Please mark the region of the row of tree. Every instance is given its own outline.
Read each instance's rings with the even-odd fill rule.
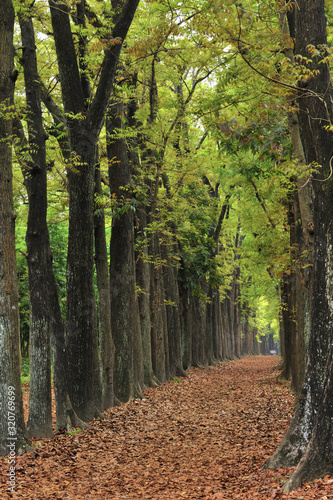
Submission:
[[[207,169],[194,168],[189,175],[187,166],[208,136],[208,132],[200,130],[190,141],[191,128],[185,110],[196,89],[212,72],[206,68],[180,68],[177,60],[176,70],[168,82],[175,102],[160,134],[159,115],[165,113],[159,95],[163,86],[157,75],[157,56],[161,42],[154,33],[150,41],[158,47],[152,56],[145,54],[143,67],[131,68],[129,51],[147,51],[150,42],[130,48],[119,64],[120,51],[137,7],[137,1],[110,5],[106,12],[98,2],[92,8],[83,2],[70,4],[41,2],[33,5],[22,3],[15,5],[20,32],[10,31],[15,43],[6,72],[10,101],[3,99],[4,130],[3,135],[6,155],[14,152],[14,161],[7,159],[9,172],[13,162],[15,177],[20,169],[25,192],[19,182],[15,187],[15,207],[20,216],[28,205],[24,255],[28,270],[30,389],[27,434],[23,422],[20,392],[17,393],[18,450],[23,446],[27,435],[40,437],[52,435],[51,408],[51,363],[57,410],[57,429],[88,422],[115,403],[139,396],[145,386],[160,383],[176,375],[184,375],[187,368],[259,351],[258,334],[250,320],[253,312],[245,300],[240,300],[239,252],[243,238],[239,227],[222,242],[220,238],[223,221],[229,218],[229,191],[220,207],[219,183],[209,179]],[[48,201],[54,188],[61,193],[54,203],[68,234],[65,307],[63,312],[57,282],[65,269],[55,270],[49,226]],[[15,291],[15,324],[4,332],[11,347],[2,351],[8,360],[2,364],[4,381],[16,387],[14,376],[19,377],[18,311]],[[106,240],[105,209],[111,210],[112,225],[109,255]],[[166,42],[179,22],[177,13],[162,41]],[[5,437],[7,415],[4,410],[1,435]],[[4,200],[4,210],[14,213],[9,201]],[[60,73],[55,77],[53,69],[55,59]],[[14,271],[8,278],[17,287]],[[6,401],[4,384],[2,393],[3,409]],[[174,161],[177,167],[174,172],[168,166]],[[165,8],[164,22],[170,14]],[[178,221],[185,209],[186,218]],[[91,57],[98,52],[97,61]]]
[[[238,356],[274,351],[279,326],[284,373],[300,396],[292,426],[269,466],[301,464],[286,486],[287,490],[312,475],[331,471],[332,453],[330,426],[331,336],[331,220],[330,189],[332,168],[330,58],[323,0],[281,4],[277,6],[203,0],[192,5],[169,1],[37,1],[32,3],[4,1],[0,27],[0,164],[0,306],[0,452],[6,454],[8,386],[16,388],[17,451],[27,449],[30,436],[52,436],[51,408],[52,368],[58,428],[85,424],[111,406],[141,395],[146,385],[156,385],[176,376],[184,376],[190,366],[203,366]],[[20,341],[19,312],[22,320],[21,341],[29,345],[30,373],[29,415],[26,429],[23,417],[20,377]],[[18,289],[15,247],[15,220],[21,283]],[[67,246],[66,260],[59,257],[59,233]],[[29,291],[28,320],[26,314],[25,290]]]

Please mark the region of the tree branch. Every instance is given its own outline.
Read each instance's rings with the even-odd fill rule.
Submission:
[[[68,8],[64,3],[49,0],[52,24],[56,49],[61,85],[64,108],[65,113],[72,113],[76,114],[81,113],[84,109],[84,100],[82,91],[79,71],[74,43],[71,30]]]
[[[218,243],[219,237],[221,232],[222,224],[229,204],[229,200],[231,196],[231,194],[227,194],[225,200],[223,206],[222,206],[218,222],[216,227],[215,230],[213,238],[216,244]]]
[[[86,124],[87,128],[93,135],[97,139],[101,130],[110,97],[112,91],[119,58],[123,43],[133,19],[140,0],[127,0],[120,14],[112,31],[109,41],[109,47],[105,52],[105,56],[102,65],[100,75],[100,80],[93,100],[87,112]]]
[[[273,229],[275,229],[276,226],[274,222],[271,218],[268,212],[264,201],[261,197],[258,190],[256,185],[253,180],[254,179],[250,179],[251,184],[253,187],[255,191],[256,197],[258,201],[263,209]]]

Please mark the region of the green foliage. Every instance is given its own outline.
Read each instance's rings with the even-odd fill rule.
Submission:
[[[66,270],[67,248],[68,226],[68,220],[57,220],[56,215],[52,217],[53,213],[52,209],[49,214],[49,220],[48,227],[49,231],[52,256],[53,267],[55,278],[57,284],[60,304],[63,316],[65,319],[66,297]]]
[[[29,357],[22,357],[22,365],[21,376],[24,380],[25,379],[29,378],[30,371],[29,362]]]
[[[260,334],[277,329],[280,280],[283,272],[290,267],[289,242],[285,203],[299,169],[293,161],[287,125],[287,112],[293,109],[290,100],[295,82],[301,76],[311,78],[311,69],[304,57],[294,68],[283,54],[283,48],[292,42],[281,35],[275,4],[247,1],[237,4],[230,0],[187,2],[152,0],[141,2],[121,56],[114,97],[125,102],[124,128],[113,131],[130,145],[141,162],[133,165],[131,185],[123,187],[122,196],[110,196],[110,188],[105,188],[103,196],[96,196],[96,214],[105,209],[108,217],[118,218],[131,211],[138,219],[143,205],[152,212],[149,225],[136,241],[136,252],[143,251],[145,239],[157,233],[162,241],[169,244],[172,261],[177,268],[182,268],[179,278],[184,286],[206,299],[205,285],[219,288],[222,298],[228,294],[230,283],[236,277],[241,288],[242,303],[253,313]],[[77,170],[84,167],[75,153],[69,158],[59,145],[66,137],[62,123],[54,121],[54,114],[43,105],[44,128],[50,133],[47,142],[49,201],[48,219],[54,268],[63,314],[66,302],[66,266],[68,219],[67,169]],[[108,37],[113,15],[110,3],[93,0],[88,4],[97,16],[86,20],[86,25],[75,24],[75,2],[68,2],[73,15],[72,27],[76,43],[86,40],[84,63],[94,96],[99,79],[104,51],[114,42]],[[34,16],[40,77],[60,112],[63,108],[48,8],[46,3],[38,2],[28,6],[18,2],[17,7],[31,10]],[[20,169],[27,158],[16,154],[15,159],[15,209],[17,213],[17,251],[20,291],[21,341],[26,351],[29,332],[29,309],[25,239],[27,199]],[[26,131],[26,107],[23,97],[23,79],[21,73],[16,83],[16,110]],[[105,134],[103,130],[100,141],[100,162],[105,171],[108,167],[105,151]],[[225,213],[218,240],[215,234],[221,212],[227,201]],[[144,260],[165,266],[165,260],[144,254]],[[17,34],[17,67],[21,68],[22,48]],[[66,119],[85,120],[83,115],[73,114]],[[127,110],[134,102],[136,110],[134,115]],[[332,16],[331,8],[327,6],[327,16]],[[314,47],[308,58],[316,56]],[[209,178],[210,188],[202,181]],[[173,245],[175,237],[180,245]]]
[[[182,379],[175,377],[172,379],[172,382],[178,383],[183,382],[183,379]]]
[[[19,295],[20,330],[20,335],[21,351],[24,357],[28,357],[29,349],[29,299],[28,276],[28,271],[26,257],[26,247],[25,240],[27,213],[27,204],[26,195],[24,192],[24,188],[21,183],[20,177],[17,172],[17,178],[16,183],[14,183],[15,190],[14,195],[14,207],[17,215],[16,222],[16,251],[18,275]],[[14,170],[14,178],[16,173]]]
[[[20,323],[20,333],[21,351],[24,356],[28,356],[29,348],[29,325],[30,323],[29,318],[30,314],[29,303],[28,275],[27,265],[26,260],[24,256],[19,255],[18,262],[19,291],[19,301]]]
[[[181,198],[179,204],[178,209],[182,215],[181,221],[178,227],[178,236],[180,244],[180,256],[184,263],[188,276],[189,286],[197,284],[197,281],[208,272],[211,265],[211,261],[215,253],[216,246],[214,241],[210,234],[213,227],[214,220],[212,210],[212,204],[206,191],[200,181],[196,183],[191,183],[184,186],[180,194]]]
[[[86,432],[83,430],[85,429],[79,428],[77,429],[75,429],[71,431],[69,431],[66,433],[70,435],[74,435]]]
[[[16,224],[16,241],[19,293],[20,329],[21,350],[24,357],[28,356],[29,336],[29,317],[30,313],[29,308],[29,299],[28,270],[26,258],[27,249],[26,248],[25,238],[27,217],[27,198],[24,187],[21,183],[21,176],[18,170],[14,170],[14,174],[16,178],[14,197],[15,209],[17,215]],[[58,288],[61,309],[64,317],[66,302],[66,272],[67,242],[68,222],[66,218],[67,214],[62,211],[63,207],[58,198],[51,191],[48,214],[48,224],[55,277]]]
[[[276,292],[275,296],[276,297],[272,296],[270,301],[267,299],[261,296],[257,302],[256,315],[252,320],[254,325],[258,328],[258,335],[263,336],[267,336],[273,334],[274,340],[279,341],[279,324],[278,320],[279,312],[279,297]]]

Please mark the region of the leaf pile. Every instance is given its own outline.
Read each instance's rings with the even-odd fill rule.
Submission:
[[[35,451],[16,458],[16,493],[8,493],[6,484],[8,468],[7,459],[1,457],[0,498],[70,500],[97,499],[194,500],[247,499],[256,500],[275,499],[333,499],[333,480],[328,475],[288,495],[280,491],[291,470],[261,470],[262,465],[273,453],[287,429],[292,416],[294,400],[287,383],[279,379],[276,364],[278,358],[255,356],[241,359],[206,369],[191,369],[187,378],[175,379],[155,389],[147,389],[142,400],[137,399],[105,412],[105,419],[92,422],[92,430],[57,435],[51,439],[45,439]]]

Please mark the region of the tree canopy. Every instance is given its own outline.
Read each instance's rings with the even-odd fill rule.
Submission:
[[[306,38],[313,12],[304,2],[264,2],[145,0],[33,0],[7,2],[16,16],[11,41],[4,41],[14,50],[6,68],[8,92],[1,96],[1,158],[13,172],[13,198],[7,201],[6,210],[16,209],[16,253],[19,296],[20,330],[13,322],[13,339],[19,333],[21,354],[30,357],[31,386],[28,431],[31,436],[51,435],[51,365],[57,403],[57,426],[83,425],[114,404],[139,396],[146,385],[157,385],[195,365],[202,366],[238,356],[281,349],[283,371],[299,394],[315,393],[320,405],[329,346],[322,333],[323,362],[312,361],[321,375],[317,388],[305,389],[307,357],[311,366],[313,321],[331,309],[329,300],[321,310],[313,297],[331,294],[331,284],[317,263],[321,243],[330,232],[316,227],[324,206],[328,215],[332,207],[327,199],[332,171],[330,141],[332,110],[330,100],[331,29],[324,16],[331,17],[331,6],[317,0],[321,23],[311,38]],[[327,238],[322,259],[330,270],[330,243]],[[315,425],[316,405],[308,422],[309,437]],[[298,445],[303,455],[310,439]]]

